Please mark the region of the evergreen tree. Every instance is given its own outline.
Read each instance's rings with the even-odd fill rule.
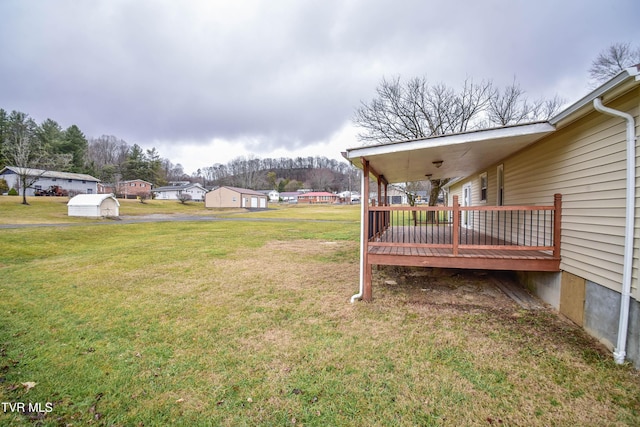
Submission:
[[[71,171],[76,172],[84,172],[84,166],[85,158],[88,148],[88,142],[85,136],[79,128],[75,125],[72,125],[64,131],[63,138],[56,151],[60,154],[68,154],[72,156],[71,165]]]
[[[148,165],[143,149],[135,143],[129,150],[127,157],[122,166],[122,180],[128,180],[139,179],[148,180],[147,175],[149,174]]]
[[[6,137],[8,125],[8,117],[7,113],[4,109],[0,108],[0,169],[8,165],[3,154],[3,149]]]
[[[44,149],[51,154],[59,154],[59,148],[63,142],[64,134],[60,125],[55,121],[51,119],[46,119],[39,127],[37,131],[37,135]]]

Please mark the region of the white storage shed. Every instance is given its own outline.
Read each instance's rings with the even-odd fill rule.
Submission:
[[[115,217],[119,216],[119,203],[113,194],[80,194],[72,198],[68,203],[68,216],[91,217],[95,218],[104,217]]]

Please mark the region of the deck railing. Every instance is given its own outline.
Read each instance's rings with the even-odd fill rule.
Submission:
[[[559,257],[560,248],[561,195],[554,195],[554,204],[546,206],[481,206],[461,207],[455,195],[452,206],[413,206],[369,206],[369,245],[382,246],[408,246],[438,248],[450,248],[456,256],[459,249],[502,250],[532,250],[553,251],[554,257]]]

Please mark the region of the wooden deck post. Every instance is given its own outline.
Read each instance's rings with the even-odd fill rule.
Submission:
[[[368,260],[369,244],[369,220],[370,216],[369,203],[369,196],[370,192],[369,177],[370,172],[369,161],[363,158],[364,190],[364,194],[361,195],[361,203],[364,203],[364,216],[362,219],[365,232],[363,238],[364,239],[363,252],[361,255],[363,258],[362,268],[364,269],[363,273],[363,286],[362,301],[372,301],[372,275],[371,266]]]
[[[458,196],[454,194],[453,199],[453,217],[452,248],[452,252],[453,256],[457,256],[458,254],[459,235],[460,223],[460,206],[458,202]]]
[[[553,254],[554,258],[560,258],[561,242],[561,233],[562,211],[562,195],[557,193],[558,194],[554,194],[554,232],[554,247]]]

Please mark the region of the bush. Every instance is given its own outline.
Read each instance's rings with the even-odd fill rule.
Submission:
[[[8,195],[13,196],[18,196],[18,192],[15,188],[11,188],[8,193]]]
[[[5,179],[0,179],[0,194],[3,194],[9,190],[8,184],[7,183]]]
[[[178,201],[182,204],[187,204],[185,203],[192,200],[192,196],[189,194],[182,192],[178,194]]]

